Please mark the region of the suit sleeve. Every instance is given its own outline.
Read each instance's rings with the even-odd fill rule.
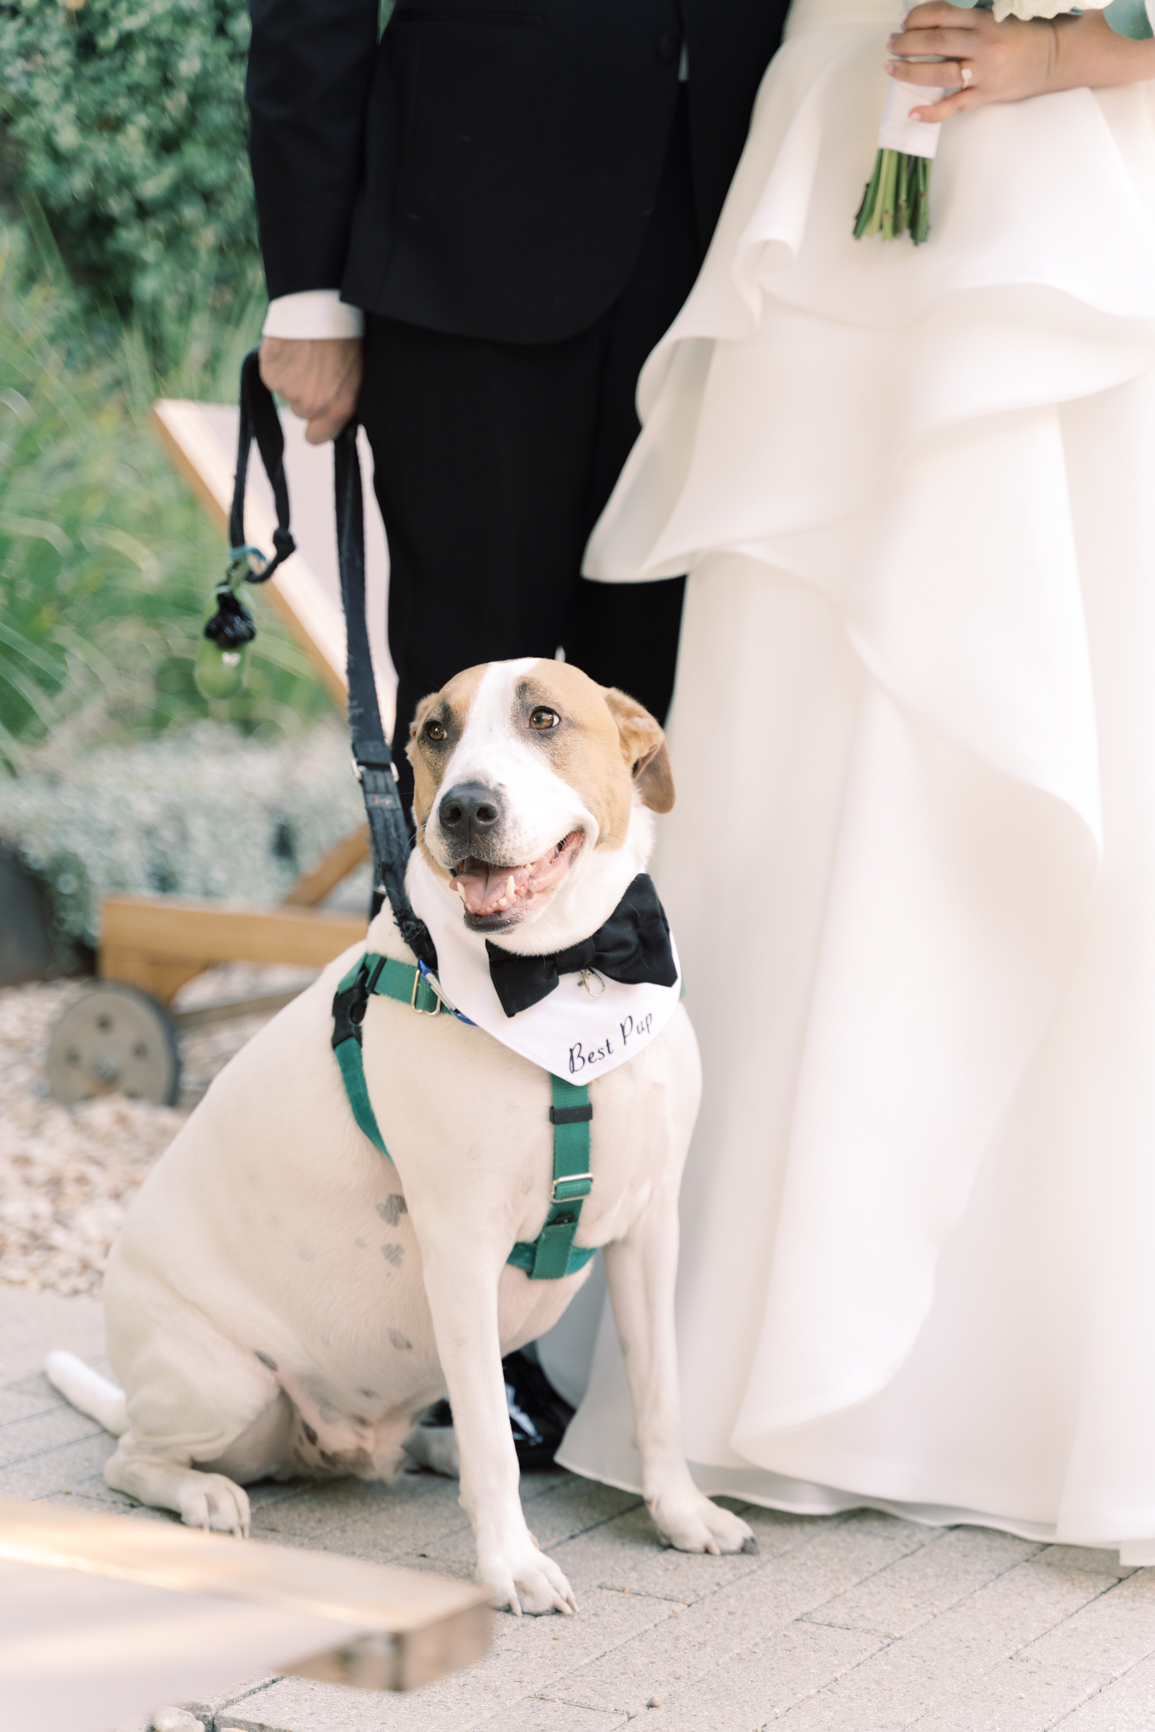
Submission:
[[[249,145],[267,287],[271,299],[310,290],[339,288],[344,271],[352,213],[359,183],[366,106],[377,51],[378,0],[250,0],[252,35],[245,92],[250,116]]]

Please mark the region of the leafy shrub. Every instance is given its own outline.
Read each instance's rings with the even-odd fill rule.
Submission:
[[[0,110],[16,148],[16,184],[42,207],[71,271],[155,329],[195,304],[219,310],[261,286],[254,206],[246,153],[243,83],[249,28],[244,0],[17,0],[0,0]]]
[[[42,741],[63,752],[105,741],[138,739],[212,715],[266,737],[285,738],[331,709],[303,654],[256,595],[259,631],[246,692],[226,705],[207,706],[191,682],[205,601],[223,568],[223,536],[204,519],[147,425],[148,410],[158,394],[231,397],[252,324],[227,327],[198,314],[184,325],[185,366],[164,381],[156,380],[137,334],[95,338],[66,279],[37,263],[24,233],[16,225],[0,233],[0,772],[27,769]],[[218,377],[205,371],[205,353],[211,342],[225,358]]]
[[[100,895],[115,891],[217,898],[255,906],[279,901],[296,878],[364,820],[360,793],[350,771],[344,727],[333,718],[300,741],[266,744],[244,739],[230,727],[206,721],[175,736],[129,747],[104,748],[70,760],[57,753],[54,767],[0,782],[0,831],[49,887],[61,932],[95,945]]]

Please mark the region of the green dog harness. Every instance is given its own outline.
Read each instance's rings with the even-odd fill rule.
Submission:
[[[581,1270],[594,1254],[594,1249],[574,1247],[583,1202],[593,1189],[590,1168],[590,1124],[592,1113],[588,1089],[551,1074],[553,1142],[553,1171],[550,1206],[544,1226],[535,1241],[515,1243],[507,1260],[536,1280],[558,1279]],[[468,1024],[470,1020],[448,1006],[433,987],[426,969],[367,951],[340,982],[333,1003],[334,1029],[332,1043],[342,1074],[347,1097],[358,1126],[383,1155],[389,1158],[369,1096],[364,1071],[361,1027],[370,996],[377,994],[409,1005],[416,1013],[432,1016],[451,1015]]]

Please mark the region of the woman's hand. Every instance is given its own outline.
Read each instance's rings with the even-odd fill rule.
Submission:
[[[985,103],[1014,101],[1050,90],[1058,55],[1056,22],[1042,19],[1024,22],[1014,17],[997,24],[989,10],[960,8],[940,0],[914,6],[901,31],[889,39],[888,48],[895,58],[886,62],[887,73],[907,83],[948,89],[942,100],[911,112],[911,119],[935,123]],[[944,63],[912,63],[906,58],[925,55],[942,56]]]
[[[996,24],[991,11],[953,6],[943,0],[931,0],[912,9],[901,31],[889,39],[886,72],[904,82],[949,90],[942,100],[912,111],[912,119],[934,123],[987,103],[1016,101],[1028,97],[1078,87],[1108,87],[1155,78],[1155,39],[1137,41],[1115,34],[1099,10],[1025,22],[1013,17]],[[941,55],[945,63],[912,63],[906,56]]]

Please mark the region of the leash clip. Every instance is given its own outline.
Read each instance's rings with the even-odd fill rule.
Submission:
[[[420,962],[414,972],[410,1001],[410,1007],[418,1014],[429,1016],[436,1018],[441,1012],[441,998],[431,980],[427,976],[427,972]],[[416,1001],[419,988],[424,983],[428,989],[434,993],[435,1002],[433,1010],[426,1010],[419,1007]]]
[[[414,988],[409,995],[409,1010],[416,1010],[419,1017],[440,1017],[442,1013],[442,1002],[439,998],[432,1010],[423,1010],[417,1001],[417,987],[424,986],[423,974],[419,968],[414,968]],[[429,987],[429,991],[433,991],[433,987]]]
[[[589,994],[592,998],[596,999],[603,995],[606,989],[606,984],[603,978],[593,970],[584,967],[580,972],[581,977],[580,984]],[[596,992],[591,984],[591,980],[598,982],[598,989]]]
[[[423,960],[419,958],[417,966],[418,974],[439,1001],[440,1008],[450,1013],[459,1021],[467,1026],[473,1027],[478,1026],[461,1011],[455,1007],[447,996],[436,974],[431,971]],[[419,1014],[437,1016],[439,1010],[421,1012],[414,1002],[418,983],[415,979],[411,1001],[411,1007]]]

